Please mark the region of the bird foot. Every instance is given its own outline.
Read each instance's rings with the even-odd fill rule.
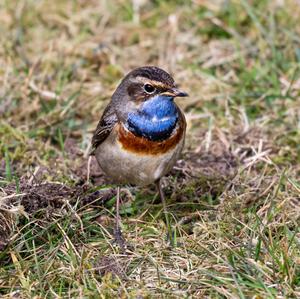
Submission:
[[[127,247],[126,242],[126,241],[123,236],[122,232],[119,226],[115,228],[114,233],[114,239],[113,243],[117,244],[123,252],[124,251],[125,251]]]
[[[114,231],[114,237],[113,244],[117,244],[119,247],[122,253],[125,253],[126,250],[133,251],[134,249],[133,245],[127,242],[123,236],[122,232],[120,228],[121,227],[116,227]]]

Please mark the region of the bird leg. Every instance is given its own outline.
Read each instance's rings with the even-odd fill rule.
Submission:
[[[118,185],[117,189],[116,208],[116,221],[114,233],[115,240],[114,240],[120,247],[123,251],[125,248],[125,241],[122,234],[121,227],[120,223],[121,225],[120,210],[120,188]]]
[[[174,241],[172,237],[172,229],[170,225],[169,216],[167,209],[167,207],[165,197],[162,188],[161,184],[161,180],[159,178],[156,182],[156,184],[161,201],[162,201],[165,218],[168,231],[169,238],[171,242],[172,245],[174,245]]]

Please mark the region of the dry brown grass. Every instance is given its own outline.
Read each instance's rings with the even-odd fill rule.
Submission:
[[[295,298],[300,297],[300,207],[299,91],[300,29],[298,18],[300,10],[299,1],[148,1],[47,1],[21,0],[0,2],[0,159],[0,295],[4,298],[75,298],[121,297],[136,298]],[[92,133],[102,112],[118,82],[126,72],[135,67],[149,64],[157,65],[171,72],[179,83],[191,96],[178,102],[186,114],[188,125],[187,145],[183,156],[164,183],[176,246],[170,246],[161,205],[152,185],[144,189],[131,188],[124,192],[122,209],[123,231],[131,247],[124,255],[111,243],[113,222],[115,193],[93,160],[90,183],[87,179],[86,157]]]

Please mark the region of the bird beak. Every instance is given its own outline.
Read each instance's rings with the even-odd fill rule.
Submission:
[[[176,88],[172,88],[167,91],[163,93],[163,95],[173,97],[187,97],[188,95],[189,94]]]

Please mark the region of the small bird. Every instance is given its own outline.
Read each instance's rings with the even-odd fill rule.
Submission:
[[[92,138],[92,149],[91,154],[95,156],[102,171],[117,184],[116,217],[115,239],[120,245],[124,244],[120,224],[119,206],[120,202],[120,184],[130,184],[142,186],[155,182],[166,213],[166,205],[164,195],[159,180],[170,171],[179,157],[184,145],[186,126],[184,114],[174,102],[174,97],[185,97],[189,94],[178,89],[173,79],[166,71],[154,66],[144,66],[133,70],[125,76],[113,94],[110,102],[104,111]]]

